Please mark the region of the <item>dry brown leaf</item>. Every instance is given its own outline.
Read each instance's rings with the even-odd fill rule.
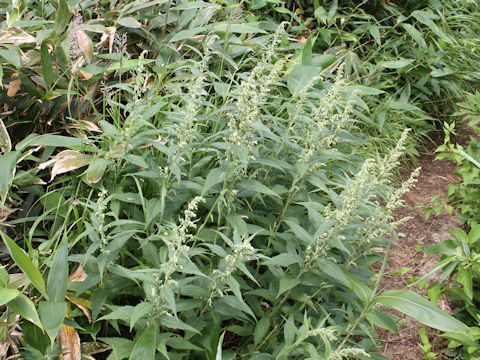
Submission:
[[[78,71],[82,78],[82,79],[86,80],[90,79],[93,75],[93,74],[88,73],[82,70],[80,70]]]
[[[11,151],[11,142],[9,134],[2,120],[0,118],[0,150],[4,152],[5,153]]]
[[[12,81],[9,84],[7,92],[7,96],[9,97],[13,97],[16,95],[20,88],[21,84],[21,80],[20,79],[16,79]],[[16,72],[11,75],[11,78],[17,77],[19,75]]]
[[[0,31],[0,43],[3,44],[13,44],[18,46],[27,43],[36,43],[36,38],[29,34],[19,28],[14,28],[8,31],[2,30],[4,31]]]
[[[60,341],[63,357],[64,360],[81,360],[81,348],[80,339],[78,334],[74,328],[64,324],[62,324],[60,334]]]
[[[4,208],[0,207],[0,223],[2,223],[7,219],[9,215],[15,211],[17,210],[15,209],[11,209],[6,207]]]
[[[89,164],[92,160],[92,156],[84,154],[78,151],[72,150],[64,150],[58,154],[50,160],[39,165],[39,169],[43,169],[50,165],[50,164],[54,163],[52,170],[51,177],[50,181],[52,181],[56,175],[68,172],[85,166]]]
[[[109,53],[112,53],[113,49],[114,39],[116,31],[116,27],[112,26],[108,27],[107,26],[107,30],[109,31]]]
[[[68,292],[66,298],[72,303],[76,305],[85,314],[90,324],[91,322],[91,317],[89,309],[91,308],[91,304],[90,300],[80,297],[74,297],[74,294],[68,294]]]
[[[86,57],[90,59],[92,54],[91,53],[90,43],[90,39],[86,33],[82,30],[77,30],[76,36],[77,36],[78,43],[79,49],[83,52]]]
[[[83,269],[84,268],[80,265],[77,269],[68,279],[68,283],[75,282],[80,282],[84,281],[87,277],[87,275]]]

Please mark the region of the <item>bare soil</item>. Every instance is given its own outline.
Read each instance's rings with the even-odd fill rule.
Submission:
[[[454,215],[450,215],[445,212],[437,216],[432,215],[429,219],[425,218],[424,209],[417,207],[424,205],[431,205],[431,197],[438,194],[446,194],[448,184],[457,182],[459,178],[454,174],[455,164],[447,160],[434,161],[435,155],[431,153],[421,155],[419,162],[421,170],[416,186],[404,195],[405,207],[396,212],[398,217],[409,216],[413,218],[396,230],[402,236],[397,239],[398,246],[392,246],[382,285],[383,290],[405,289],[408,284],[407,280],[413,276],[423,276],[438,263],[438,258],[415,250],[416,246],[421,246],[434,244],[449,238],[448,228],[460,226],[459,221]],[[422,352],[419,346],[420,340],[418,329],[426,326],[397,312],[388,310],[390,312],[402,318],[398,324],[398,336],[393,333],[379,329],[381,337],[383,348],[379,353],[393,360],[422,360]],[[432,328],[428,330],[429,336],[432,340],[434,353],[440,346],[439,339],[435,339],[435,332]],[[440,308],[451,313],[451,306],[445,298],[441,298],[437,304]],[[396,269],[411,268],[405,275],[394,274]],[[414,286],[409,288],[426,297],[426,287],[421,291]]]

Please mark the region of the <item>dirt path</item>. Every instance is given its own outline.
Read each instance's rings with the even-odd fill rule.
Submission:
[[[406,207],[397,212],[399,217],[408,216],[414,217],[398,229],[399,234],[405,234],[397,240],[398,246],[392,247],[384,279],[382,284],[384,289],[404,289],[407,285],[406,281],[413,276],[422,276],[437,264],[439,259],[415,250],[416,244],[425,245],[434,244],[446,239],[450,236],[446,230],[449,228],[459,226],[459,221],[455,216],[444,213],[437,217],[433,216],[429,219],[425,219],[424,210],[415,207],[421,205],[430,205],[432,196],[446,193],[448,184],[458,181],[458,177],[454,173],[455,165],[448,160],[434,161],[435,155],[429,154],[422,155],[419,159],[419,164],[422,168],[416,186],[408,193],[404,197]],[[418,329],[426,326],[392,311],[396,315],[403,318],[398,324],[398,336],[390,332],[380,331],[382,342],[384,346],[381,354],[395,360],[422,360],[422,353],[419,345],[420,341]],[[437,305],[450,313],[448,302],[441,298]],[[393,275],[394,270],[403,268],[413,268],[403,276],[399,274]],[[425,296],[426,290],[420,291],[415,287],[409,288],[416,291]],[[433,329],[429,333],[433,335]]]

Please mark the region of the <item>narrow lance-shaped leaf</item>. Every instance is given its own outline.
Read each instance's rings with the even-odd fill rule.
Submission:
[[[20,268],[25,274],[39,292],[44,296],[48,298],[45,287],[45,283],[43,278],[40,272],[23,250],[7,235],[2,231],[0,229],[0,234],[12,257],[14,261]]]
[[[450,332],[463,332],[468,330],[468,328],[465,324],[446,313],[430,302],[414,292],[406,290],[390,290],[378,295],[375,299],[376,302],[399,311],[430,327],[443,331]]]
[[[54,258],[48,277],[47,286],[47,293],[51,301],[62,302],[65,298],[67,289],[68,273],[68,265],[67,261],[68,251],[68,246],[65,242],[56,250]]]

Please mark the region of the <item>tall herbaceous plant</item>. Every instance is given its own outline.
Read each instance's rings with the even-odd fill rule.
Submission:
[[[369,141],[359,133],[352,110],[357,109],[358,93],[344,90],[348,83],[339,64],[293,85],[286,81],[297,63],[284,50],[290,41],[282,24],[277,31],[221,73],[214,64],[225,61],[222,49],[226,44],[216,35],[201,36],[201,49],[193,48],[178,66],[166,66],[167,82],[150,73],[147,50],[139,55],[136,70],[118,70],[113,78],[102,83],[103,104],[96,104],[99,135],[83,138],[84,146],[59,152],[38,167],[51,170],[52,181],[41,201],[53,203],[28,231],[25,239],[36,244],[41,267],[52,274],[62,258],[48,259],[49,250],[69,251],[67,271],[78,275],[68,281],[66,294],[49,302],[68,303],[65,324],[53,326],[48,334],[53,340],[58,333],[63,340],[59,346],[40,351],[34,342],[24,353],[64,351],[74,333],[83,344],[98,340],[113,359],[191,358],[228,359],[238,358],[261,359],[341,359],[365,357],[374,346],[375,324],[394,329],[394,318],[375,307],[379,281],[370,272],[371,265],[384,259],[377,247],[388,244],[395,226],[405,220],[394,219],[391,212],[402,205],[401,197],[415,181],[418,170],[399,188],[392,187],[392,173],[399,164],[409,131],[405,130],[396,147],[386,154],[364,159],[355,153]],[[49,276],[46,289],[55,287]],[[46,337],[26,326],[25,331]],[[122,53],[125,62],[133,60]]]

